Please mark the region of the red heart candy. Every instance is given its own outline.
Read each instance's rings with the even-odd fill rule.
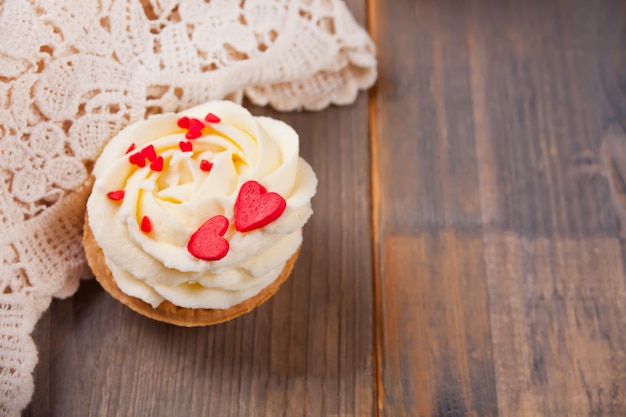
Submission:
[[[262,185],[255,181],[248,181],[242,185],[235,203],[235,227],[237,231],[244,232],[260,228],[265,226],[277,219],[284,211],[286,207],[286,202],[284,198],[275,192],[268,192]]]
[[[150,168],[155,171],[159,172],[163,170],[164,162],[164,160],[162,156],[158,156],[150,165]]]
[[[203,122],[199,119],[195,118],[191,118],[190,120],[189,118],[189,129],[192,130],[202,130],[205,126]]]
[[[194,118],[190,119],[189,120],[189,129],[185,136],[188,139],[196,139],[202,136],[202,130],[205,126],[203,122],[201,120]]]
[[[225,257],[229,250],[229,242],[222,237],[227,231],[229,224],[228,219],[222,215],[216,215],[211,218],[201,225],[192,235],[187,245],[188,252],[193,256],[200,259],[208,261],[221,259]]]
[[[201,130],[191,130],[191,129],[185,134],[185,138],[191,140],[196,139],[202,136]]]
[[[185,141],[180,141],[179,143],[179,147],[181,151],[186,152],[192,152],[193,150],[193,145],[191,142]]]
[[[136,165],[140,167],[144,167],[146,166],[146,162],[144,157],[141,152],[137,152],[135,153],[130,155],[129,160],[130,163]]]
[[[202,159],[200,163],[200,169],[203,171],[208,172],[212,169],[213,165],[214,164],[209,161],[204,159]]]
[[[205,117],[205,121],[209,123],[218,123],[222,120],[219,117],[212,113],[208,113]]]
[[[117,191],[112,191],[107,193],[107,197],[112,200],[114,201],[118,201],[123,199],[125,194],[125,191],[123,190],[115,190]]]
[[[140,227],[143,232],[146,233],[150,233],[152,229],[152,226],[150,218],[147,216],[143,216]]]
[[[187,116],[183,116],[177,120],[177,125],[182,128],[187,129],[189,128],[190,120]]]
[[[156,151],[153,145],[151,144],[142,149],[140,153],[142,157],[146,158],[148,161],[153,162],[157,159],[157,156]]]

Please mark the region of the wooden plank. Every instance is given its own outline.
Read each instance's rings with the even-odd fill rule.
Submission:
[[[371,14],[373,35],[379,46],[381,76],[374,99],[375,121],[373,145],[373,173],[377,178],[374,198],[379,282],[381,295],[380,332],[382,398],[380,404],[383,416],[492,416],[497,414],[496,389],[494,380],[483,244],[481,230],[481,203],[475,145],[468,50],[466,46],[467,12],[464,2],[393,2],[374,1]]]
[[[481,120],[477,133],[480,159],[485,152],[490,154],[489,159],[482,160],[481,167],[491,168],[495,179],[490,186],[502,196],[483,210],[500,210],[490,214],[490,220],[502,227],[528,235],[614,234],[616,219],[612,210],[605,210],[603,202],[610,198],[607,182],[598,177],[582,181],[572,178],[591,164],[598,164],[598,152],[606,118],[610,116],[600,76],[600,56],[596,52],[599,39],[595,38],[593,13],[588,2],[565,3],[532,1],[497,7],[493,4],[476,1],[469,10],[470,28],[468,32],[475,117]],[[485,168],[480,172],[489,175]]]
[[[626,414],[625,390],[626,386],[626,338],[623,331],[626,312],[626,283],[619,243],[616,239],[602,238],[577,239],[565,238],[522,238],[512,233],[489,233],[486,237],[486,262],[488,269],[495,370],[498,390],[498,409],[501,416],[553,416],[568,415],[613,416]]]
[[[621,2],[554,2],[448,1],[386,2],[372,1],[372,31],[380,50],[381,75],[373,102],[373,155],[375,234],[380,301],[379,323],[381,414],[390,416],[581,415],[609,416],[626,414],[626,370],[622,364],[626,351],[625,278],[617,212],[624,210],[610,185],[610,169],[602,157],[602,139],[615,129],[600,72],[601,39],[597,39],[598,7]]]
[[[395,416],[496,416],[495,387],[493,381],[493,367],[490,349],[489,320],[485,307],[486,299],[485,283],[477,282],[476,277],[484,277],[483,242],[479,235],[471,236],[446,229],[436,233],[409,235],[394,234],[385,237],[382,259],[384,329],[383,352],[384,415]]]
[[[602,143],[612,125],[605,122],[613,117],[607,103],[600,73],[604,43],[594,25],[610,23],[611,15],[598,15],[600,8],[589,2],[534,2],[514,3],[496,10],[476,1],[469,12],[472,79],[477,127],[477,156],[479,160],[483,209],[487,230],[484,236],[499,415],[581,415],[610,416],[626,414],[626,369],[622,364],[626,349],[626,339],[623,335],[626,296],[617,214],[622,210],[610,184],[610,168],[602,155],[606,147]],[[615,8],[619,2],[603,2],[603,6]]]

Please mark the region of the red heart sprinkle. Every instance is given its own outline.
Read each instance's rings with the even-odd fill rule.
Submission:
[[[150,165],[150,168],[155,171],[160,172],[163,170],[164,162],[164,160],[162,156],[158,156]]]
[[[193,145],[191,142],[185,141],[180,141],[179,143],[179,147],[181,151],[185,152],[189,152],[193,151]]]
[[[118,201],[123,199],[125,194],[125,191],[123,190],[115,190],[117,191],[112,191],[108,193],[107,192],[107,197],[112,200],[114,201]]]
[[[209,123],[218,123],[222,120],[219,117],[212,113],[208,113],[205,117],[205,121]]]
[[[136,146],[135,143],[132,143],[125,153],[126,154],[130,153],[131,152],[135,149]]]
[[[201,130],[191,130],[191,129],[185,134],[185,138],[191,140],[196,139],[202,136],[202,134]]]
[[[145,158],[149,160],[147,161],[153,162],[157,159],[157,155],[155,149],[153,145],[149,145],[147,146],[141,150],[141,155]]]
[[[212,169],[213,165],[214,164],[207,160],[202,159],[200,163],[200,169],[204,171],[208,172]]]
[[[202,136],[202,130],[205,126],[203,122],[196,118],[180,118],[179,121],[179,126],[183,127],[188,129],[188,131],[185,135],[185,138],[193,140],[198,138]]]
[[[129,158],[129,162],[140,167],[144,167],[146,166],[146,162],[144,157],[141,152],[139,152],[132,154]]]
[[[265,226],[277,219],[284,211],[286,207],[286,202],[284,198],[275,192],[268,192],[262,185],[255,181],[248,181],[242,185],[235,203],[235,227],[237,231],[245,232],[260,228]]]
[[[228,219],[222,215],[217,215],[212,217],[200,226],[192,235],[187,245],[188,252],[193,256],[200,259],[208,261],[221,259],[225,257],[229,250],[229,242],[222,237],[227,231],[229,224]]]
[[[192,130],[200,130],[204,128],[205,126],[205,124],[200,120],[196,118],[191,118],[189,121],[189,129]]]
[[[144,216],[142,219],[141,224],[141,230],[145,233],[150,233],[152,229],[152,225],[150,220],[148,216]]]
[[[185,116],[183,116],[177,120],[177,125],[182,128],[184,129],[188,129],[189,127],[189,118]]]

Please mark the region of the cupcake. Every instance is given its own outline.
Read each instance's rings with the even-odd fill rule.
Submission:
[[[273,295],[290,274],[298,256],[302,240],[302,228],[312,214],[311,199],[316,192],[317,180],[312,168],[300,157],[297,133],[285,123],[271,118],[253,116],[243,107],[229,101],[218,101],[201,105],[176,114],[155,115],[126,127],[105,146],[93,169],[94,184],[86,207],[84,245],[88,262],[97,280],[112,296],[138,313],[157,320],[184,326],[210,325],[228,320],[252,310]]]

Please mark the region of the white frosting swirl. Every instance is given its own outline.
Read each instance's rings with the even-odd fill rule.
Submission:
[[[317,179],[312,169],[299,155],[298,135],[292,128],[280,121],[265,117],[255,117],[242,107],[229,101],[217,101],[198,106],[177,114],[156,115],[127,127],[106,145],[94,168],[95,184],[88,202],[89,224],[118,285],[123,292],[141,299],[155,307],[165,299],[183,308],[227,308],[255,295],[277,278],[289,258],[295,253],[302,240],[302,228],[312,213],[310,201],[316,191]],[[279,218],[262,228],[243,233],[236,231],[234,225],[234,205],[240,188],[246,181],[257,181],[270,192],[276,192],[286,200],[286,208]],[[214,261],[205,261],[190,254],[186,247],[191,236],[206,220],[216,215],[224,215],[229,221],[230,225],[224,237],[231,247],[224,258]],[[209,112],[222,119],[216,123],[206,123],[200,138],[186,139],[187,130],[178,126],[177,122],[182,116],[203,120]],[[130,162],[131,156],[152,144],[157,156],[163,157],[163,170],[152,169],[148,160],[143,168]],[[107,193],[124,190],[124,197],[118,201],[108,198]],[[183,152],[179,142],[191,142],[192,152]],[[149,218],[151,231],[142,230],[142,218]],[[202,159],[213,163],[210,172],[201,168]],[[132,143],[136,149],[126,153]]]

